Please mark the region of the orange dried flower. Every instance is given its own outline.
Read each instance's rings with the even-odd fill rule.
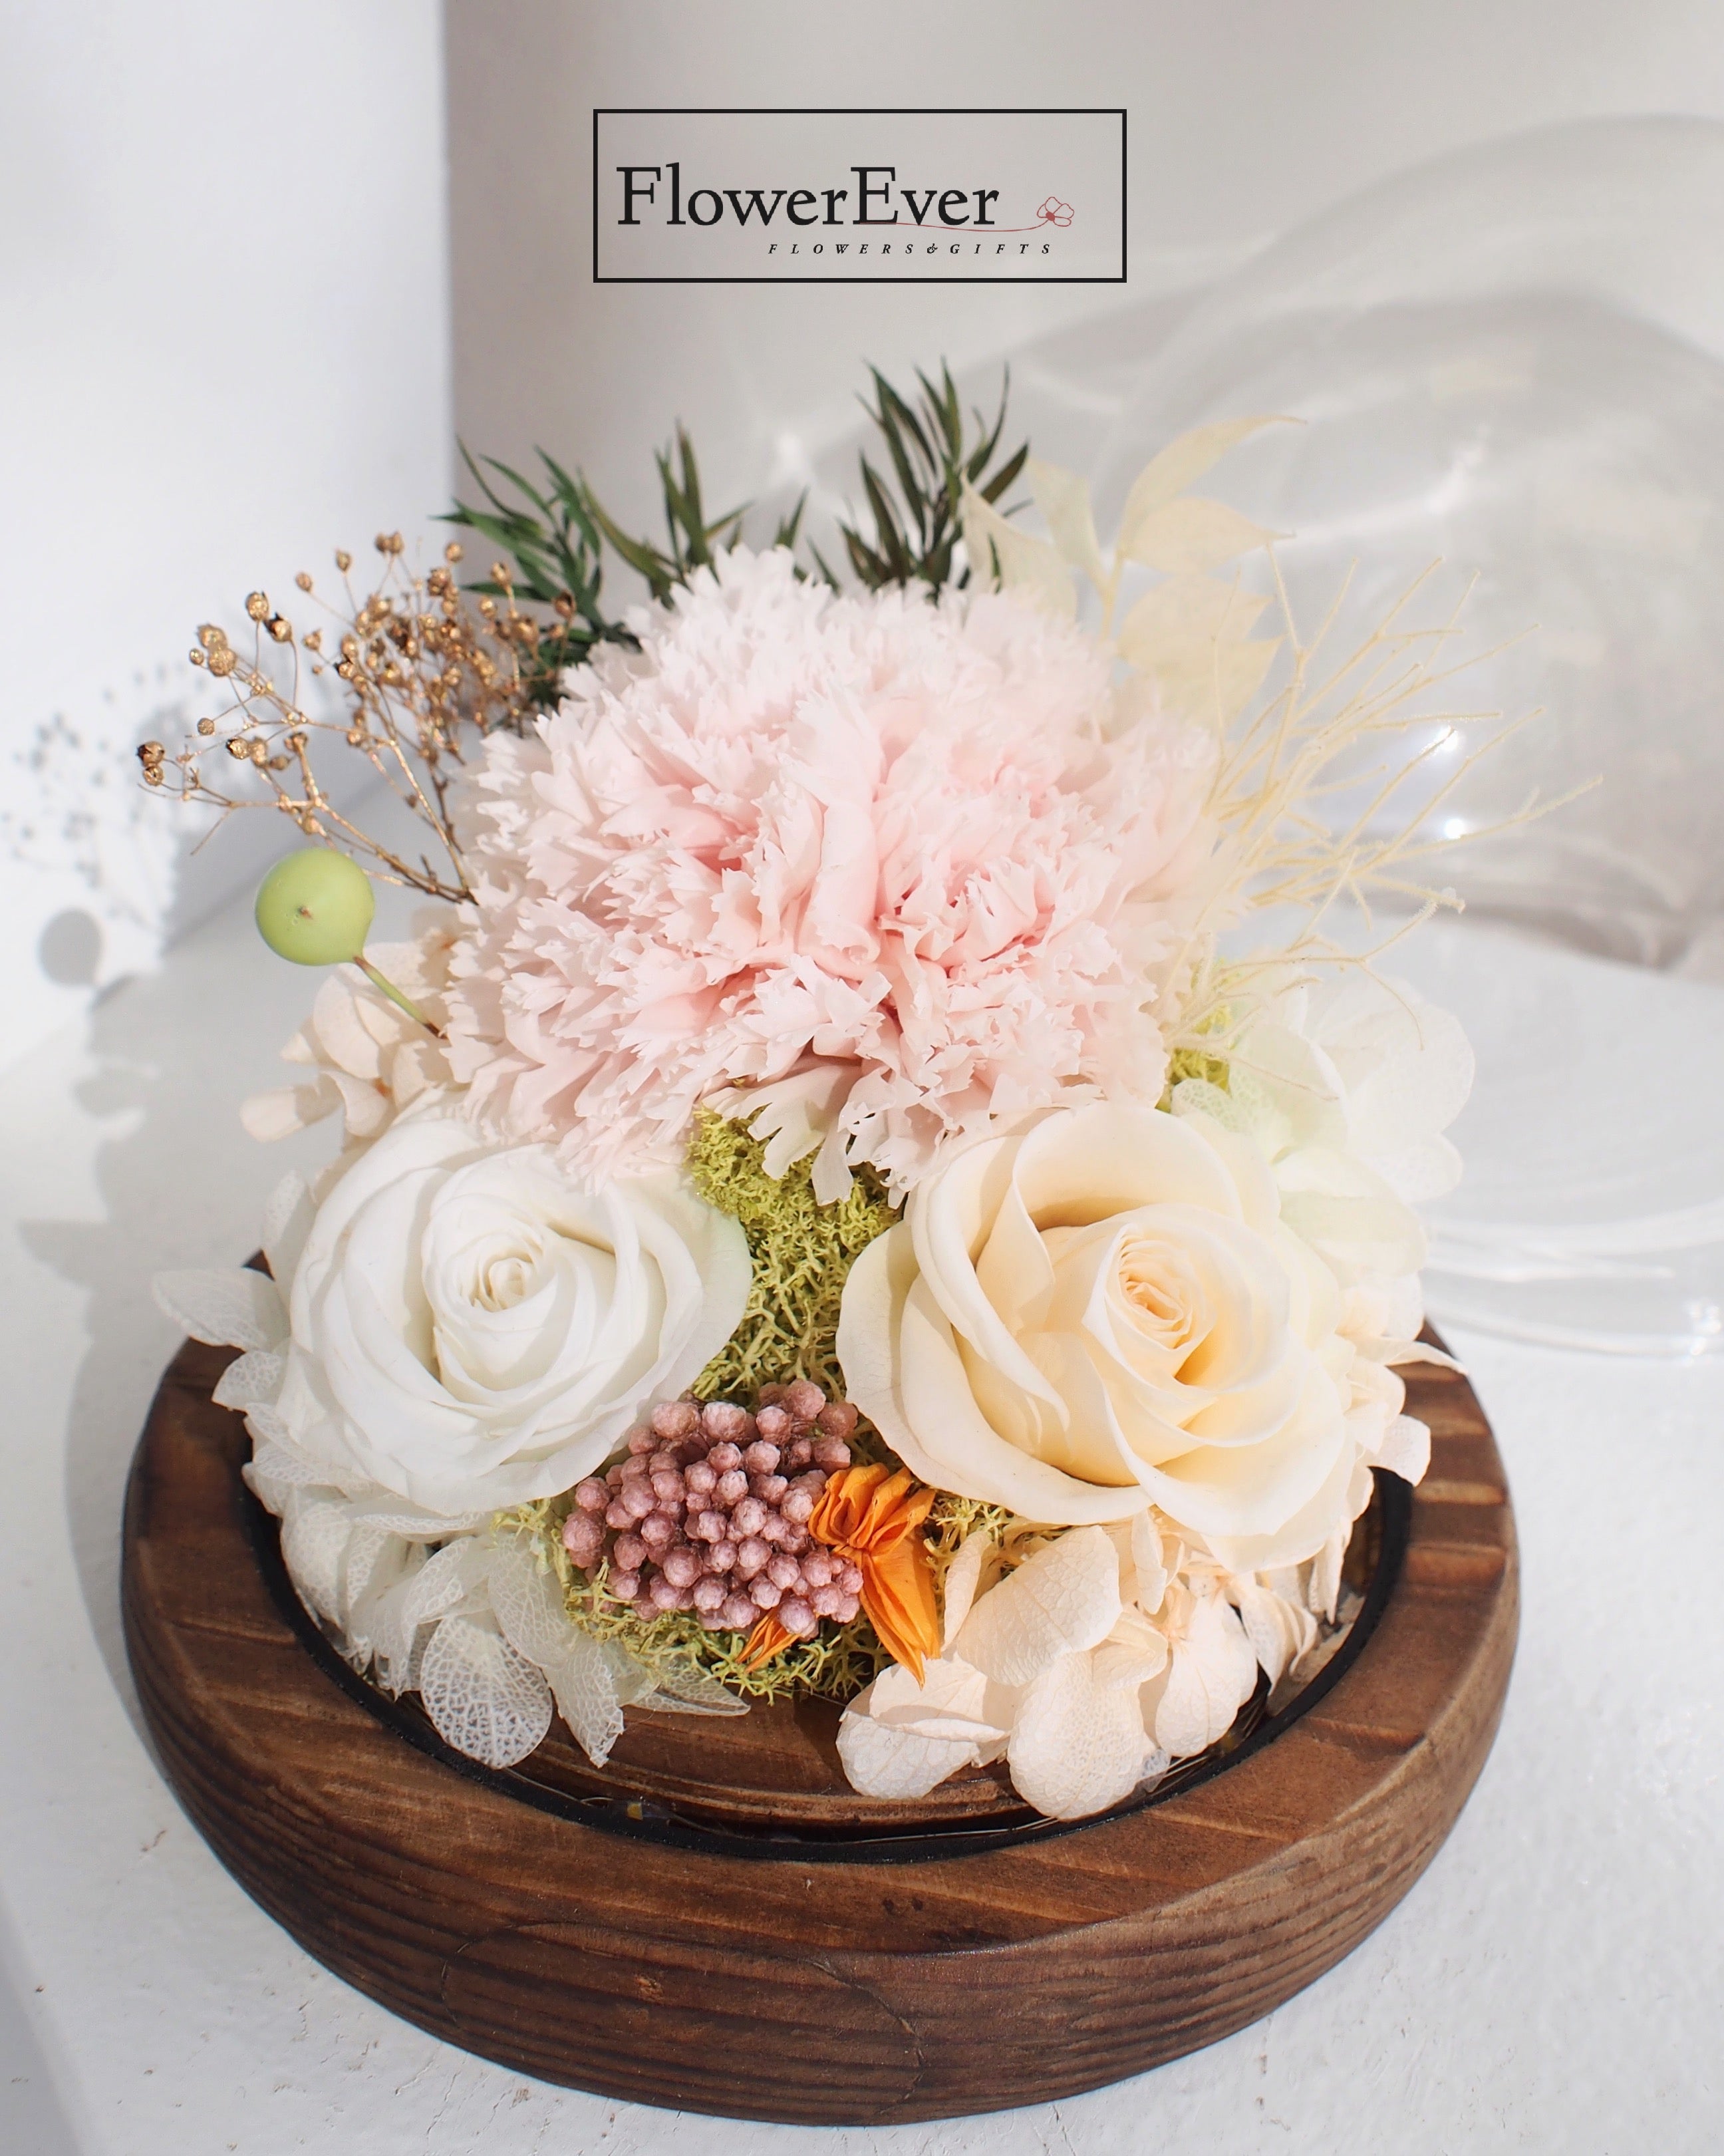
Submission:
[[[934,1489],[917,1482],[908,1470],[875,1464],[845,1469],[832,1476],[808,1522],[812,1536],[859,1566],[863,1573],[862,1604],[885,1647],[921,1681],[924,1659],[937,1655],[942,1637],[933,1573],[920,1531],[934,1501]]]
[[[931,1487],[917,1483],[909,1470],[875,1464],[850,1467],[832,1474],[808,1523],[811,1536],[861,1569],[861,1604],[888,1651],[921,1681],[925,1660],[938,1655],[941,1628],[932,1568],[920,1532],[936,1494]],[[751,1671],[773,1659],[795,1637],[769,1612],[751,1631],[742,1659]]]

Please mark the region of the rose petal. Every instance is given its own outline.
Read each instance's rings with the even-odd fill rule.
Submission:
[[[680,1174],[663,1173],[587,1193],[572,1185],[546,1146],[497,1149],[439,1098],[401,1117],[346,1170],[316,1214],[292,1280],[295,1339],[275,1414],[303,1450],[347,1461],[347,1475],[442,1513],[503,1509],[565,1490],[602,1462],[645,1403],[680,1393],[731,1334],[746,1304],[752,1271],[741,1224],[700,1201]]]
[[[1127,1517],[1144,1502],[1137,1485],[1107,1490],[1089,1486],[1025,1454],[998,1434],[982,1417],[958,1358],[951,1328],[927,1295],[912,1296],[917,1282],[913,1244],[902,1224],[876,1239],[857,1257],[845,1281],[837,1346],[849,1396],[871,1419],[895,1453],[925,1481],[959,1494],[1002,1505],[1027,1518],[1066,1524]],[[906,1390],[914,1385],[918,1403],[914,1427],[905,1408]]]

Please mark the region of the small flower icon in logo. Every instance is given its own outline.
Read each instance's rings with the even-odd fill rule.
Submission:
[[[1072,206],[1051,195],[1039,206],[1037,214],[1039,222],[1062,228],[1070,225],[1073,218]]]

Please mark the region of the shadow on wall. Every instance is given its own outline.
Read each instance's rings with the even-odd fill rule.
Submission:
[[[37,944],[38,962],[44,976],[57,985],[85,987],[94,985],[99,977],[103,953],[102,925],[90,912],[73,907],[54,916],[44,927]]]
[[[267,1193],[291,1166],[313,1167],[334,1143],[326,1130],[267,1147],[249,1138],[239,1124],[239,1105],[249,1093],[282,1081],[279,1050],[307,1014],[321,973],[280,963],[261,947],[244,906],[232,906],[182,942],[157,973],[126,981],[97,1000],[80,1036],[69,1031],[38,1050],[19,1076],[33,1101],[69,1097],[76,1106],[63,1127],[90,1150],[99,1218],[26,1220],[19,1230],[29,1252],[84,1293],[87,1345],[71,1391],[66,1442],[65,1506],[69,1539],[88,1619],[115,1687],[142,1733],[125,1655],[119,1609],[119,1528],[130,1460],[158,1378],[176,1343],[173,1329],[151,1301],[151,1279],[159,1270],[241,1261],[255,1246]],[[88,916],[69,915],[52,924],[51,955],[69,965],[87,966],[95,939]]]

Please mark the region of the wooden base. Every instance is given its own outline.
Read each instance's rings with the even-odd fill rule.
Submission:
[[[1385,1505],[1371,1622],[1290,1719],[1278,1715],[1150,1803],[1074,1827],[1034,1820],[998,1774],[968,1776],[918,1806],[870,1804],[844,1789],[832,1746],[834,1712],[813,1703],[720,1723],[634,1715],[608,1772],[598,1775],[557,1729],[521,1771],[496,1775],[449,1754],[413,1705],[385,1702],[335,1658],[286,1589],[272,1532],[239,1480],[249,1446],[239,1419],[209,1399],[228,1353],[187,1344],[164,1378],[134,1463],[126,1516],[124,1607],[133,1672],[167,1773],[189,1813],[236,1877],[315,1957],[391,2009],[452,2042],[541,2078],[645,2103],[790,2123],[883,2124],[1039,2103],[1126,2076],[1214,2041],[1267,2012],[1348,1953],[1405,1893],[1449,1830],[1490,1749],[1517,1629],[1513,1520],[1495,1443],[1465,1380],[1424,1365],[1409,1373],[1409,1409],[1433,1425],[1433,1467],[1409,1507]]]

